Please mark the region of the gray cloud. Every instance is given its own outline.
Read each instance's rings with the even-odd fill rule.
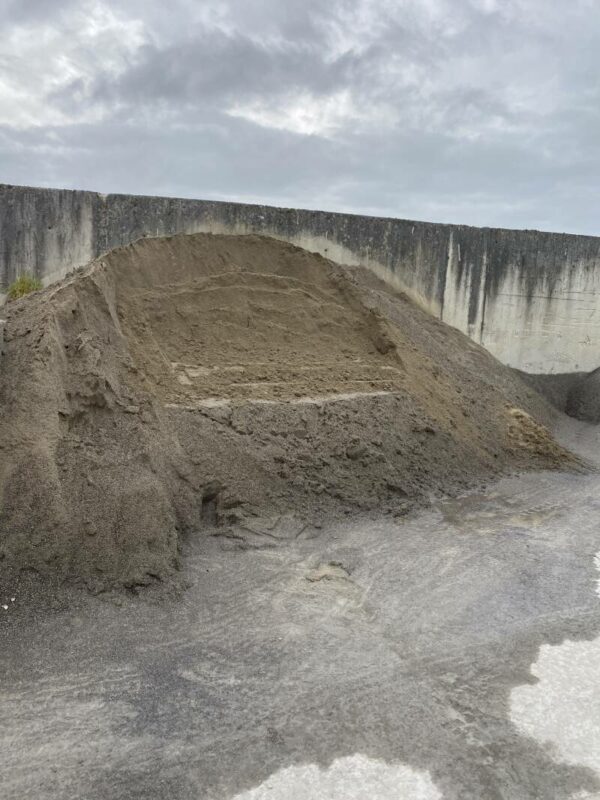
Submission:
[[[568,9],[558,0],[335,0],[327,4],[314,0],[209,0],[200,4],[189,0],[133,0],[126,4],[103,0],[56,3],[0,2],[3,25],[0,59],[6,78],[0,89],[0,163],[3,181],[121,191],[236,199],[468,223],[599,233],[600,114],[597,54],[600,36],[600,8],[590,0],[573,0]]]
[[[4,24],[27,24],[34,20],[42,20],[55,19],[63,11],[75,4],[75,0],[54,0],[51,4],[45,0],[0,0],[0,17]]]

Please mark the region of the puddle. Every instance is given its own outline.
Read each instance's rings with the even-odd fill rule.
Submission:
[[[426,772],[418,771],[401,764],[390,764],[358,754],[337,759],[325,770],[314,764],[295,766],[278,771],[257,787],[237,795],[232,800],[328,800],[364,800],[371,797],[380,800],[442,800],[442,795]]]
[[[573,642],[568,640],[559,646],[543,645],[536,662],[532,665],[531,672],[536,680],[535,684],[516,687],[511,694],[511,718],[520,732],[547,746],[557,760],[591,769],[600,777],[600,637],[590,641]],[[600,572],[600,553],[594,557],[596,567]],[[578,798],[596,797],[600,795],[579,794]],[[595,591],[600,596],[600,580]]]

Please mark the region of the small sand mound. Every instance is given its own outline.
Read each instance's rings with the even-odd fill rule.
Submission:
[[[230,548],[268,547],[311,532],[327,514],[367,512],[402,514],[434,492],[453,491],[507,469],[555,466],[571,459],[539,426],[553,418],[549,406],[517,377],[457,331],[433,319],[364,270],[342,268],[321,257],[268,238],[200,235],[144,240],[116,250],[56,286],[8,306],[4,355],[0,360],[0,563],[12,569],[24,568],[85,580],[91,588],[143,584],[169,576],[178,569],[181,537],[210,532]],[[522,418],[506,408],[524,409]]]
[[[510,408],[508,411],[511,421],[509,425],[509,436],[519,450],[529,450],[533,453],[558,465],[564,461],[564,450],[555,440],[547,427],[538,423],[526,412],[518,408]]]

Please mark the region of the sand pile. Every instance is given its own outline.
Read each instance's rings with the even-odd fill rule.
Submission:
[[[11,569],[27,568],[85,580],[92,589],[118,584],[132,586],[166,578],[178,569],[181,537],[208,534],[220,536],[226,547],[270,547],[290,537],[313,535],[328,514],[366,512],[403,514],[434,492],[454,491],[507,469],[557,466],[570,459],[544,428],[554,413],[534,391],[463,335],[432,318],[364,270],[339,267],[321,257],[267,238],[198,235],[144,240],[111,253],[57,285],[8,306],[4,354],[0,360],[0,563]]]
[[[551,374],[533,374],[519,373],[523,380],[548,400],[554,407],[570,416],[583,421],[595,424],[600,424],[600,367],[588,373],[578,372]]]

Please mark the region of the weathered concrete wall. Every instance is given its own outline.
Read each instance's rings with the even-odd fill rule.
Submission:
[[[262,233],[292,242],[342,263],[366,265],[395,286],[405,290],[432,313],[465,332],[507,364],[534,373],[589,371],[600,365],[600,238],[526,231],[488,229],[210,201],[100,194],[86,192],[0,186],[0,285],[7,286],[20,272],[31,271],[49,283],[107,250],[145,236],[198,232]]]

